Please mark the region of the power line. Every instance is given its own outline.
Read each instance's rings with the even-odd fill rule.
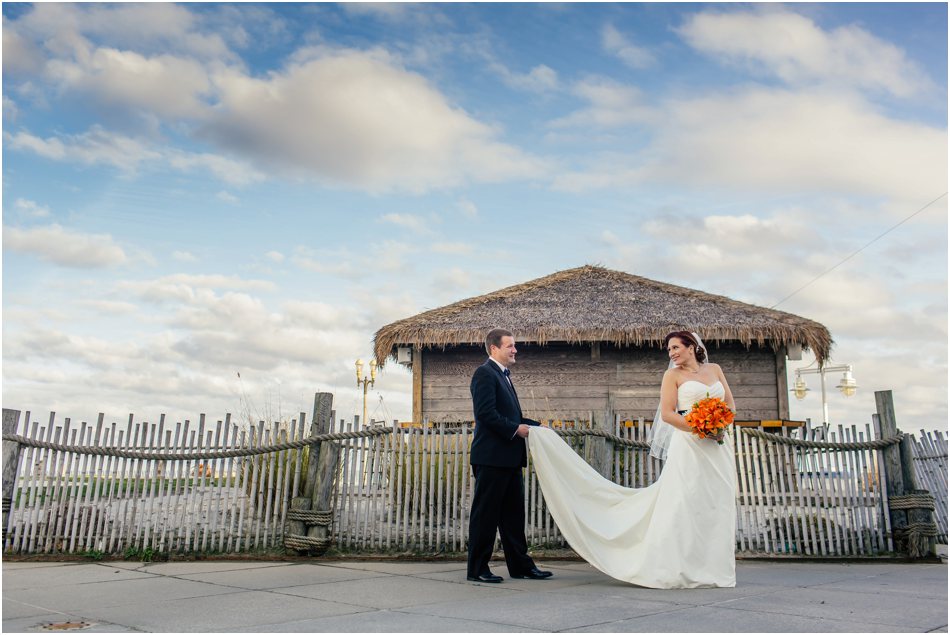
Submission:
[[[945,192],[922,207],[861,247],[837,263],[797,289],[768,308],[773,309],[798,293],[835,269],[898,227],[922,212],[941,199],[947,196],[948,192]]]

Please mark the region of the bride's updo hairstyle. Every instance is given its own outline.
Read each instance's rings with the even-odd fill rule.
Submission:
[[[668,346],[670,340],[674,338],[679,339],[683,345],[688,347],[692,346],[694,349],[696,358],[698,363],[704,363],[706,360],[706,352],[699,344],[693,334],[687,331],[677,331],[669,333],[665,338],[664,343],[664,349]]]

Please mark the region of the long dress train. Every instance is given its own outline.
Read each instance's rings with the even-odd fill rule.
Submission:
[[[579,456],[551,429],[533,427],[528,437],[530,453],[546,504],[559,528],[573,549],[593,566],[611,577],[634,584],[656,588],[735,587],[735,505],[736,475],[733,445],[728,433],[724,445],[675,429],[660,478],[648,487],[636,489],[622,487],[602,477]],[[723,398],[724,390],[720,382],[710,385],[688,380],[678,388],[678,409],[685,410],[707,395]],[[641,454],[638,460],[647,460],[646,454]]]

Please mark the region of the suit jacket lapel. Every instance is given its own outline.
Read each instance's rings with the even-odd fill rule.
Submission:
[[[521,414],[520,403],[512,382],[504,375],[503,371],[498,364],[491,360],[489,360],[485,363],[492,367],[497,374],[498,379],[507,390],[512,397],[519,414]]]
[[[502,382],[507,388],[512,396],[519,415],[522,413],[520,406],[520,402],[517,393],[514,388],[513,384],[510,380],[510,378],[505,376],[502,370],[496,365],[494,366],[500,375],[500,378]]]

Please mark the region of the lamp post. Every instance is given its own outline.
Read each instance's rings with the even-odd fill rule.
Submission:
[[[355,361],[356,369],[357,387],[362,386],[363,392],[363,425],[366,425],[367,413],[367,393],[368,387],[373,386],[375,382],[377,371],[377,363],[374,357],[369,363],[370,369],[370,376],[363,377],[363,367],[364,363],[360,358]]]
[[[826,373],[840,372],[844,374],[836,387],[846,398],[854,395],[858,387],[856,381],[853,377],[853,368],[851,364],[843,364],[831,366],[825,365],[814,368],[806,368],[796,369],[796,379],[791,390],[795,397],[800,400],[804,399],[809,390],[801,375],[808,374],[820,374],[823,426],[826,432],[829,425],[829,418],[825,377]]]

